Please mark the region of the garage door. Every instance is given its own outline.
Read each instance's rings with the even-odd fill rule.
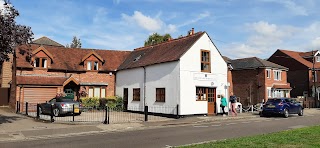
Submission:
[[[50,100],[51,99],[55,97],[57,92],[57,88],[24,88],[24,102],[33,103],[43,103]]]

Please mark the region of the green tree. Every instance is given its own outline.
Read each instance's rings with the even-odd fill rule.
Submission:
[[[157,44],[162,42],[167,41],[170,39],[171,39],[171,35],[169,34],[160,35],[157,33],[153,33],[153,34],[149,36],[147,40],[145,41],[144,46],[147,46]]]
[[[81,45],[80,37],[79,39],[75,36],[73,36],[73,39],[70,45],[68,44],[65,46],[68,48],[81,48],[82,43]]]
[[[0,39],[0,63],[4,61],[9,61],[10,59],[9,55],[13,55],[12,64],[13,64],[12,69],[12,77],[10,95],[10,105],[11,103],[15,103],[16,93],[16,48],[20,45],[27,44],[31,42],[33,38],[32,39],[33,34],[30,27],[22,25],[16,23],[15,19],[18,15],[19,17],[19,12],[13,7],[11,3],[9,3],[5,0],[2,7],[0,6]],[[30,52],[28,54],[30,57]]]

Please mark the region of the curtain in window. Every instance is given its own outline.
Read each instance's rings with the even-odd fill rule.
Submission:
[[[95,87],[94,90],[94,97],[96,97],[100,98],[100,87]]]
[[[43,67],[46,68],[47,68],[47,59],[43,59]]]
[[[105,98],[106,96],[106,92],[105,94],[106,90],[107,89],[103,88],[101,90],[101,98]]]
[[[91,62],[87,62],[87,70],[91,70]]]
[[[89,97],[93,97],[93,88],[89,88],[89,94],[88,92]]]

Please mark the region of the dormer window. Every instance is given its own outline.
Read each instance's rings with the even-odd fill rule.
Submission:
[[[320,62],[320,56],[316,56],[316,58],[315,56],[316,62]]]
[[[94,62],[94,70],[98,70],[98,62]]]
[[[87,64],[87,70],[99,70],[99,62],[95,61],[88,61]]]
[[[47,68],[47,59],[45,58],[35,58],[34,63],[34,67],[37,68]]]

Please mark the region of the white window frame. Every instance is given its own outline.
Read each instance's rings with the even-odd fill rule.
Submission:
[[[272,91],[271,87],[267,87],[267,92],[268,98],[272,98]]]
[[[271,78],[271,69],[266,69],[266,74],[267,78]]]
[[[273,71],[274,75],[274,80],[279,81],[281,81],[281,72],[283,72],[279,70],[275,70]]]

